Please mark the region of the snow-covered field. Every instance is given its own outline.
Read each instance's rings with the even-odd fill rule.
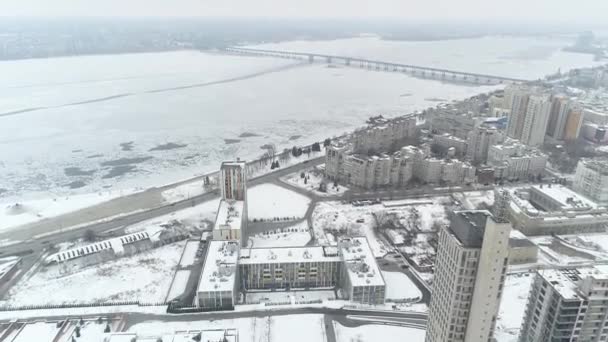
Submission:
[[[358,327],[346,327],[338,323],[334,323],[334,327],[336,335],[337,342],[374,342],[378,341],[387,342],[401,342],[405,341],[410,342],[424,342],[425,336],[425,330],[412,328],[388,325],[372,324],[365,325]]]
[[[381,210],[382,206],[378,205],[359,207],[355,207],[350,204],[342,204],[339,202],[321,202],[317,204],[313,213],[313,228],[316,237],[321,244],[329,244],[334,240],[327,233],[334,235],[365,236],[369,243],[375,257],[382,257],[388,252],[388,248],[383,241],[376,236],[374,229],[374,220],[372,213]]]
[[[193,265],[196,260],[196,254],[200,244],[198,240],[194,241],[187,241],[180,263],[180,267],[187,267]]]
[[[164,301],[177,265],[186,241],[182,241],[154,249],[128,257],[121,258],[100,264],[84,268],[71,274],[61,274],[59,267],[41,268],[34,273],[23,277],[18,284],[12,287],[6,300],[0,304],[14,306],[77,303],[88,303],[130,301],[139,301],[149,303],[159,303]]]
[[[405,227],[416,230],[425,231],[431,231],[434,224],[445,224],[449,223],[445,210],[445,206],[452,203],[451,199],[446,196],[439,196],[420,199],[393,201],[384,201],[383,205],[390,210],[386,211],[397,213],[400,217],[400,221]]]
[[[286,303],[288,302],[294,304],[303,303],[307,303],[311,301],[321,300],[322,301],[336,298],[334,291],[328,290],[315,290],[311,291],[300,291],[278,292],[248,292],[246,296],[246,303]]]
[[[308,227],[307,221],[304,220],[292,226],[272,231],[268,231],[263,234],[257,234],[249,238],[248,243],[252,243],[254,247],[289,247],[304,246],[312,239]]]
[[[414,283],[410,280],[408,276],[402,273],[396,272],[391,272],[381,271],[386,284],[386,299],[397,300],[407,300],[416,301],[422,298],[422,293]]]
[[[166,296],[167,301],[171,301],[175,299],[184,293],[186,289],[188,280],[190,276],[190,270],[177,270],[175,276],[175,277],[168,293],[167,298]]]
[[[183,322],[172,322],[150,321],[137,324],[131,327],[128,331],[148,336],[153,335],[157,335],[170,334],[179,331],[213,329],[237,329],[240,342],[256,342],[289,341],[298,342],[325,341],[325,333],[323,321],[323,315],[313,314],[305,314],[301,315],[275,316],[270,317],[229,319],[221,320],[207,320]]]
[[[323,173],[319,170],[315,169],[308,169],[303,171],[305,178],[301,178],[301,172],[293,173],[282,178],[281,180],[287,183],[312,192],[317,195],[322,196],[340,195],[349,190],[347,187],[340,185],[334,186],[333,182],[324,179]],[[325,183],[326,187],[326,191],[320,191],[320,184]]]
[[[307,210],[310,203],[310,199],[304,196],[292,191],[276,185],[267,183],[249,188],[247,196],[249,220],[258,219],[289,218],[303,218]]]
[[[523,322],[525,309],[529,293],[533,279],[533,274],[526,274],[511,274],[506,277],[504,289],[496,325],[496,331],[495,336],[498,342],[516,342]]]
[[[108,201],[114,198],[127,195],[134,192],[134,190],[126,190],[108,191],[101,191],[96,193],[55,196],[47,194],[37,194],[41,199],[22,200],[14,197],[1,200],[0,206],[0,231],[7,230],[14,227],[34,222],[40,221],[46,218],[52,217],[86,208],[104,202]]]

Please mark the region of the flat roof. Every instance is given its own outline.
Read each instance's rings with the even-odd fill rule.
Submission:
[[[235,161],[226,161],[222,162],[221,167],[222,168],[226,166],[227,167],[239,167],[243,168],[246,167],[246,162],[244,161],[239,160]]]
[[[385,282],[368,242],[365,237],[357,237],[342,239],[338,244],[348,277],[352,286],[385,286]]]
[[[249,264],[282,263],[294,263],[317,262],[340,262],[341,260],[339,256],[336,252],[335,248],[322,246],[316,246],[314,247],[282,247],[260,248],[247,248],[241,250],[241,254],[239,259],[239,263],[244,265]]]
[[[242,216],[244,205],[244,201],[226,200],[221,200],[219,205],[215,224],[214,229],[241,229],[242,225]]]
[[[455,211],[449,226],[449,230],[460,242],[464,247],[471,248],[477,248],[481,247],[483,240],[487,218],[492,215],[486,210],[468,210],[466,211]]]
[[[239,243],[234,240],[223,241],[219,240],[213,240],[208,244],[207,254],[199,282],[198,288],[198,292],[233,291],[236,279],[235,275],[239,253]]]
[[[561,205],[562,209],[570,209],[593,208],[597,207],[596,203],[585,197],[562,185],[535,185],[531,186],[531,188],[558,202]]]
[[[557,292],[565,299],[576,300],[584,299],[587,297],[579,291],[579,284],[581,280],[589,277],[593,277],[597,279],[604,279],[608,280],[608,269],[605,267],[593,266],[595,267],[586,267],[575,269],[551,269],[539,271],[538,274]]]

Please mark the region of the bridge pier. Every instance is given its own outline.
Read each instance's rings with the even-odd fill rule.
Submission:
[[[326,56],[326,62],[329,64],[333,63],[332,62],[332,58],[328,56],[327,58]]]
[[[310,64],[314,63],[314,55],[308,55],[308,60]]]
[[[352,59],[349,58],[345,59],[345,64],[346,66],[350,66],[351,64],[351,60]]]

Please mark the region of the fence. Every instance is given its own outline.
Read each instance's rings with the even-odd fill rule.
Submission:
[[[155,303],[151,302],[129,301],[120,301],[116,302],[110,302],[88,303],[64,304],[35,305],[23,306],[1,306],[0,311],[19,311],[32,310],[55,309],[85,308],[94,307],[99,307],[122,306],[133,306],[135,305],[143,307],[154,306],[163,306],[168,304],[165,302],[157,302]]]

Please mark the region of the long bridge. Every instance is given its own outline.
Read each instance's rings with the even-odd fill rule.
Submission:
[[[469,83],[483,85],[493,85],[522,83],[527,82],[527,80],[484,74],[459,71],[430,67],[396,63],[352,57],[314,53],[243,48],[239,47],[230,47],[223,49],[227,52],[242,55],[265,56],[308,61],[310,63],[320,62],[327,63],[338,63],[347,66],[371,70],[403,73],[416,77],[439,80],[448,82]]]

